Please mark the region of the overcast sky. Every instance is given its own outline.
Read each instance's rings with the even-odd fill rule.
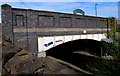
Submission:
[[[91,16],[95,16],[95,5],[97,2],[97,13],[99,17],[114,17],[118,18],[118,1],[120,0],[107,0],[105,3],[105,0],[88,0],[90,1],[86,0],[71,0],[67,1],[63,0],[34,0],[34,2],[30,0],[2,0],[1,2],[0,0],[0,5],[5,4],[6,4],[6,3],[10,5],[14,8],[18,8],[31,9],[41,10],[50,11],[58,12],[67,13],[73,13],[72,11],[75,9],[82,9],[85,13],[87,15]]]

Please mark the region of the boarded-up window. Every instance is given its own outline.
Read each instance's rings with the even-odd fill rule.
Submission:
[[[24,20],[22,15],[18,15],[17,17],[16,15],[16,20],[17,26],[24,26],[24,21],[22,20]]]
[[[54,17],[52,16],[40,15],[42,16],[38,16],[39,26],[40,27],[53,27],[54,25]]]
[[[101,19],[97,21],[97,27],[100,28],[105,28],[106,27],[107,29],[107,22],[108,21],[104,20]]]
[[[96,22],[97,20],[92,18],[88,20],[87,25],[88,28],[96,28]]]
[[[63,28],[67,27],[71,27],[72,25],[72,21],[70,17],[61,17],[60,20],[60,27],[64,27]]]
[[[76,24],[75,27],[76,27],[79,28],[77,27],[85,28],[86,27],[85,23],[85,19],[83,18],[76,18],[75,23]]]

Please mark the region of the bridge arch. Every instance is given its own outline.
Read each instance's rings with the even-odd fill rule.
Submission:
[[[13,44],[17,46],[22,45],[26,46],[26,49],[36,54],[39,52],[43,52],[49,49],[49,48],[45,48],[48,47],[50,44],[51,46],[50,48],[52,48],[52,46],[51,44],[54,44],[54,42],[47,43],[46,41],[50,41],[55,39],[59,39],[61,37],[57,37],[58,35],[73,35],[72,37],[78,39],[87,39],[91,38],[96,40],[96,39],[100,40],[101,39],[100,36],[102,37],[102,34],[106,32],[109,32],[110,28],[109,30],[108,20],[107,18],[90,16],[82,15],[71,14],[58,12],[52,11],[48,11],[36,10],[30,9],[32,10],[27,9],[15,8],[9,5],[6,4],[1,6],[2,14],[2,32],[4,36],[4,38],[7,38],[11,40]],[[57,35],[57,36],[54,36],[57,38],[48,37],[51,38],[47,40],[41,37],[46,35],[48,36],[53,35],[51,36]],[[71,36],[64,36],[67,37],[64,42],[69,41],[68,37],[70,37]],[[63,41],[59,40],[57,42],[58,44]],[[76,38],[79,36],[74,36],[77,35],[80,34],[80,38]],[[92,36],[89,34],[93,34],[93,36]],[[87,35],[88,33],[89,35]],[[41,42],[42,41],[44,42]],[[45,42],[45,45],[44,43]]]
[[[100,56],[101,52],[101,41],[99,41],[91,39],[77,39],[79,40],[70,41],[59,45],[55,47],[51,48],[46,51],[46,55],[49,56],[58,57],[56,56],[60,57],[61,55],[61,57],[65,55],[67,55],[71,53],[78,52],[82,51],[87,52],[94,55]]]
[[[72,46],[73,45],[71,44],[76,43],[81,45],[80,48],[81,46],[84,47],[85,50],[85,46],[88,47],[90,47],[91,45],[88,46],[88,44],[90,44],[94,45],[95,43],[97,46],[96,42],[97,44],[100,40],[101,42],[101,38],[105,38],[104,34],[83,34],[81,35],[69,35],[55,36],[48,36],[38,37],[38,54],[42,52],[44,52],[59,45],[63,44],[63,47],[60,48],[63,48],[64,46],[68,46],[66,47],[71,46],[70,49]],[[76,44],[74,44],[73,46],[76,48],[78,48],[79,49]],[[88,49],[87,47],[86,51],[87,49],[90,50],[90,48]],[[76,45],[76,47],[74,46],[75,45]],[[92,44],[93,42],[94,44]],[[68,49],[67,47],[66,49]],[[83,50],[82,48],[81,50]]]

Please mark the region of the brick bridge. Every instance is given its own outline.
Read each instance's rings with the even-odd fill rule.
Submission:
[[[70,14],[64,13],[54,12],[37,10],[27,9],[16,8],[12,8],[10,5],[4,4],[2,7],[1,12],[2,10],[2,32],[5,38],[9,38],[11,39],[13,44],[18,45],[26,46],[28,50],[33,52],[36,53],[43,51],[44,51],[59,44],[73,40],[80,39],[88,39],[101,40],[101,38],[105,38],[104,34],[106,31],[107,33],[109,29],[107,21],[107,18],[97,17],[91,16]]]

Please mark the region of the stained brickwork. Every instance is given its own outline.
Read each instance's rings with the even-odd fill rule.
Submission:
[[[87,29],[107,29],[107,19],[105,18],[100,17],[86,16],[70,14],[54,12],[43,11],[27,9],[23,9],[13,8],[9,5],[5,4],[6,5],[2,5],[2,32],[6,38],[10,38],[15,45],[25,44],[23,45],[27,46],[28,50],[35,52],[37,52],[38,48],[37,46],[38,44],[37,40],[38,36],[53,35],[62,35],[83,34],[83,30],[84,30]],[[106,31],[99,31],[95,30],[97,31],[87,31],[87,33],[102,33]],[[82,31],[70,31],[70,30],[74,30],[74,28],[77,28],[82,29]],[[46,30],[41,31],[40,28],[49,28]],[[60,29],[66,29],[66,30],[67,31],[60,31]],[[49,30],[52,28],[56,29],[52,31]],[[68,32],[67,30],[68,29],[69,29]]]

